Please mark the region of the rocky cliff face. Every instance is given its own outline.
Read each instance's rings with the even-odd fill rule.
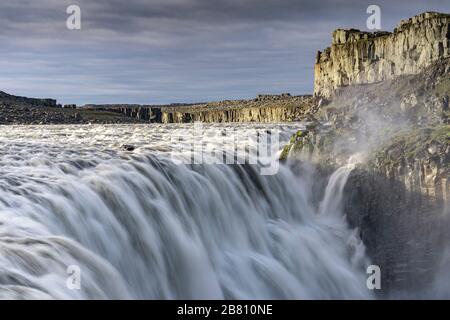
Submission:
[[[100,112],[107,112],[118,113],[127,117],[138,119],[143,121],[159,123],[183,123],[200,122],[211,123],[234,122],[285,122],[301,120],[305,116],[318,108],[318,100],[311,96],[292,96],[287,93],[279,95],[258,95],[255,99],[249,100],[228,100],[217,102],[189,105],[172,105],[162,106],[140,105],[87,105],[82,109],[88,109]]]
[[[389,142],[380,147],[370,155],[366,163],[362,163],[350,176],[345,189],[345,210],[349,223],[360,230],[360,236],[365,244],[372,263],[379,265],[383,273],[382,281],[383,293],[394,297],[398,294],[415,293],[418,297],[422,296],[429,297],[433,289],[429,285],[435,281],[437,269],[441,262],[443,252],[450,241],[450,183],[449,179],[450,175],[450,126],[444,125],[431,129],[419,129],[397,135]]]
[[[162,108],[162,123],[182,123],[199,121],[208,123],[235,122],[280,122],[299,121],[307,114],[315,110],[318,106],[317,100],[311,96],[292,96],[288,94],[283,94],[279,95],[260,95],[256,98],[252,100],[230,100],[193,106],[181,107]]]
[[[381,270],[382,289],[378,294],[383,297],[430,297],[433,291],[432,285],[441,262],[443,253],[450,244],[450,126],[442,124],[432,128],[405,130],[393,136],[389,133],[389,139],[369,149],[363,154],[357,167],[350,175],[344,190],[344,211],[350,226],[357,229],[364,243],[372,264],[379,266]],[[284,156],[288,159],[300,159],[314,162],[318,168],[316,176],[317,204],[321,199],[320,192],[325,187],[323,183],[332,172],[354,153],[358,143],[355,135],[340,129],[314,129],[299,132],[291,139],[291,144]],[[292,160],[291,165],[298,163]]]
[[[350,176],[344,191],[345,212],[350,225],[358,229],[372,263],[380,266],[382,273],[382,290],[379,294],[385,297],[404,297],[414,293],[413,297],[429,297],[436,273],[446,247],[450,247],[450,137],[449,115],[450,77],[450,58],[442,58],[416,74],[399,76],[377,83],[344,87],[334,92],[331,100],[322,104],[314,116],[316,120],[309,123],[307,130],[297,133],[283,152],[283,158],[306,160],[316,163],[322,176],[317,178],[320,183],[333,169],[346,163],[350,157],[356,155],[360,163]]]
[[[0,105],[7,106],[33,107],[58,107],[57,100],[53,99],[48,99],[30,98],[18,96],[11,95],[0,90]]]
[[[149,122],[161,123],[162,119],[161,107],[140,105],[87,105],[82,108],[88,110],[94,110],[98,112],[104,112],[117,113],[124,116],[142,121]]]
[[[194,111],[182,112],[163,112],[162,123],[182,123],[197,122],[212,123],[235,122],[282,122],[300,120],[302,115],[297,107],[293,106],[277,106],[272,107],[262,107],[222,110]]]
[[[440,59],[450,57],[450,14],[427,12],[400,23],[392,33],[386,32],[370,33],[352,29],[348,30],[337,29],[332,35],[332,46],[321,52],[319,51],[316,58],[314,92],[315,96],[331,97],[338,88],[352,85],[373,83],[395,78],[396,76],[410,74],[417,74]]]

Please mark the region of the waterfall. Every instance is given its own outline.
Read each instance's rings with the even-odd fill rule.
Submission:
[[[349,175],[353,169],[354,166],[348,165],[340,168],[335,171],[331,176],[328,184],[325,191],[324,198],[320,205],[319,210],[319,215],[333,216],[339,218],[344,218],[341,207],[342,203],[343,195],[343,191]]]
[[[354,169],[357,163],[361,162],[364,154],[357,153],[349,157],[346,164],[336,170],[331,176],[327,185],[322,202],[320,203],[319,210],[319,215],[325,216],[339,220],[345,224],[345,217],[342,206],[343,203],[344,189],[350,174]]]
[[[287,165],[281,166],[277,175],[260,176],[258,165],[187,165],[175,163],[166,154],[156,152],[165,148],[160,145],[147,148],[139,143],[158,143],[163,140],[160,134],[168,131],[167,127],[159,126],[145,134],[145,138],[128,126],[115,128],[96,126],[86,128],[61,126],[36,130],[32,139],[18,139],[29,134],[21,126],[2,133],[0,159],[0,298],[111,299],[147,298],[152,299],[308,299],[372,298],[366,286],[364,247],[354,231],[347,226],[341,207],[342,193],[351,167],[340,168],[331,177],[319,207],[312,202],[313,177],[298,175]],[[69,289],[67,285],[67,266],[78,266],[81,272],[80,290]],[[140,147],[135,153],[116,151],[113,147],[125,133],[130,141]],[[94,142],[85,143],[91,136],[97,136]]]

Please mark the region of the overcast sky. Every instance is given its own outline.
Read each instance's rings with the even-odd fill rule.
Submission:
[[[192,102],[253,97],[259,93],[273,93],[290,92],[294,94],[312,93],[313,83],[313,67],[316,51],[329,46],[332,31],[338,27],[366,29],[367,7],[371,4],[378,4],[382,11],[382,28],[390,31],[400,20],[428,10],[450,13],[450,0],[405,0],[399,1],[331,0],[121,0],[17,0],[0,2],[0,90],[17,95],[57,98],[61,103],[138,103],[153,104],[179,102]],[[80,5],[82,13],[82,30],[68,30],[66,26],[66,8],[72,4]]]

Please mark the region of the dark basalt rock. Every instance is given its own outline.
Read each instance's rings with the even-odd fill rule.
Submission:
[[[121,149],[127,151],[131,152],[135,150],[136,148],[136,146],[129,144],[125,144],[121,146]]]
[[[0,91],[0,104],[24,106],[41,107],[54,107],[54,108],[58,107],[57,101],[54,99],[46,99],[30,98],[18,96],[11,95],[6,93],[2,91]]]

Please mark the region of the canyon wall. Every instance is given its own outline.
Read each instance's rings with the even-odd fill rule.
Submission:
[[[9,106],[32,107],[39,107],[43,108],[50,107],[50,108],[59,107],[57,100],[53,99],[30,98],[26,97],[16,96],[0,91],[0,105],[5,106]]]
[[[255,99],[247,100],[229,100],[217,102],[189,105],[169,105],[163,106],[141,105],[87,105],[82,108],[87,109],[93,109],[98,111],[119,113],[124,116],[155,123],[182,123],[201,122],[210,123],[233,122],[285,122],[301,120],[304,116],[313,110],[318,107],[317,99],[311,96],[292,96],[289,94],[285,93],[280,95],[258,95]]]
[[[450,57],[450,14],[427,12],[401,22],[392,33],[386,32],[378,32],[372,33],[351,29],[347,30],[339,29],[333,33],[331,46],[322,52],[318,52],[315,65],[314,96],[331,97],[338,88],[353,85],[373,83],[390,79],[400,75],[420,73],[424,69],[440,59]]]
[[[161,122],[162,116],[161,107],[141,105],[133,105],[125,104],[121,105],[118,104],[114,105],[87,105],[82,108],[88,110],[93,110],[103,112],[108,112],[117,113],[122,115],[128,117],[144,121],[159,123]],[[71,108],[68,105],[67,108]]]
[[[180,123],[197,122],[212,123],[235,122],[282,122],[298,120],[300,119],[300,115],[296,106],[282,106],[278,107],[266,107],[246,108],[222,110],[208,110],[198,111],[194,110],[188,111],[163,111],[162,116],[162,123]]]
[[[274,122],[282,122],[299,121],[303,119],[305,115],[311,112],[318,107],[317,100],[311,96],[294,96],[286,93],[279,95],[260,95],[256,98],[251,100],[230,100],[219,102],[215,102],[201,105],[185,107],[180,107],[162,108],[162,123],[171,123],[202,122],[209,123],[234,122],[263,122],[267,123]]]
[[[352,156],[360,162],[350,176],[344,191],[344,211],[351,226],[357,229],[372,263],[381,267],[382,288],[378,294],[383,297],[433,297],[433,283],[440,280],[436,277],[437,270],[442,264],[443,254],[450,244],[450,58],[443,58],[415,74],[404,75],[364,86],[352,85],[341,88],[333,95],[333,99],[324,103],[314,115],[317,121],[309,125],[307,129],[297,133],[283,151],[282,159],[300,159],[315,163],[319,168],[317,194],[325,187],[321,180],[326,181],[330,173],[347,162]]]
[[[449,173],[450,155],[445,137],[449,126],[441,128],[441,139],[431,138],[423,140],[416,144],[421,153],[413,157],[400,150],[405,142],[396,141],[380,151],[374,159],[371,166],[362,165],[352,172],[344,191],[345,196],[344,205],[347,219],[351,226],[359,228],[359,235],[365,244],[372,263],[381,267],[383,293],[395,297],[400,294],[403,298],[406,292],[416,292],[417,296],[429,297],[433,282],[442,259],[442,254],[450,240]],[[409,137],[404,137],[407,144],[411,144]]]
[[[414,131],[406,131],[393,137],[387,142],[366,151],[359,163],[350,175],[343,192],[343,208],[349,225],[357,231],[365,246],[367,255],[372,264],[379,266],[381,270],[381,290],[375,292],[381,297],[403,298],[432,297],[433,292],[432,284],[436,279],[436,272],[442,262],[443,252],[450,243],[450,168],[449,125],[440,125],[435,128],[418,129]],[[323,198],[323,191],[331,173],[342,164],[339,160],[348,159],[362,141],[355,141],[356,136],[334,128],[328,131],[299,131],[292,139],[285,153],[290,165],[297,166],[304,161],[291,161],[295,158],[315,162],[315,203],[319,203]],[[340,148],[349,148],[345,152]]]

